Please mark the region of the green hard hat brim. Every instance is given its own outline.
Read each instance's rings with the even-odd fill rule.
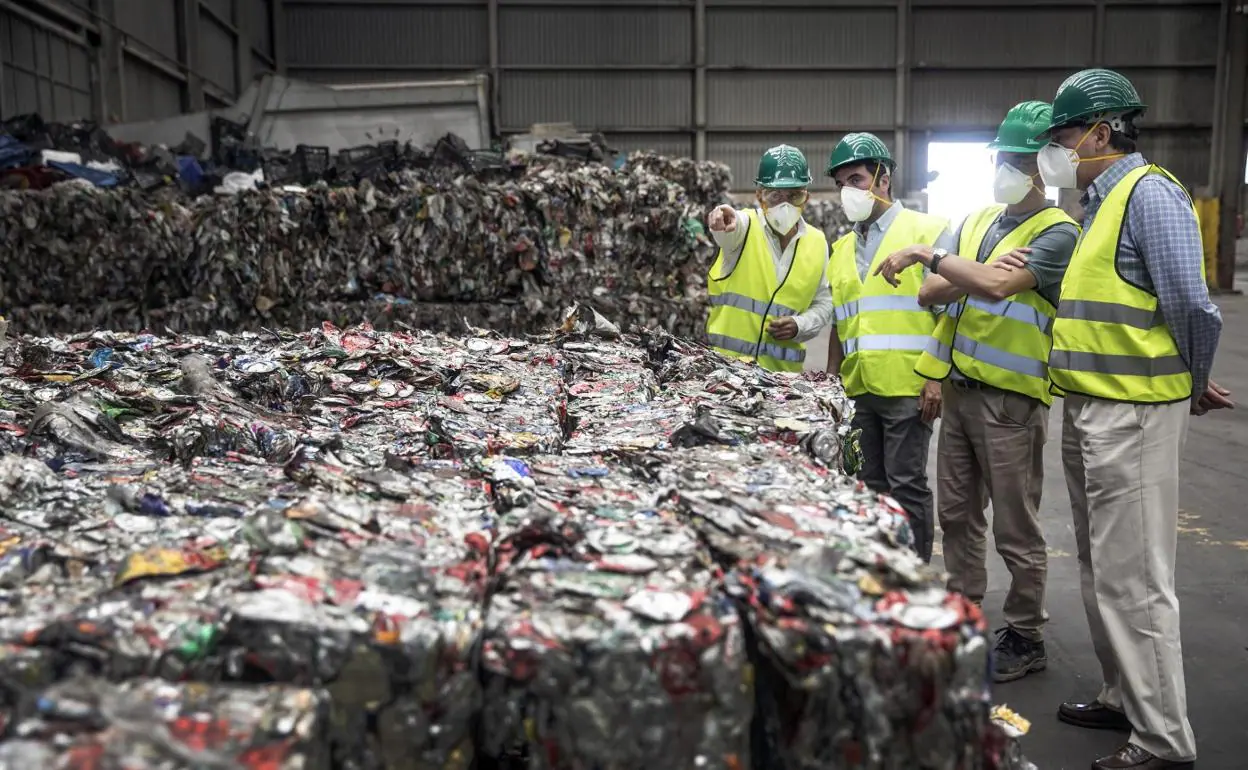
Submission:
[[[1005,144],[1001,144],[994,140],[987,145],[988,149],[996,151],[1023,154],[1038,154],[1040,148]]]
[[[1050,141],[1054,131],[1068,127],[1084,125],[1094,122],[1093,118],[1106,115],[1129,115],[1133,118],[1138,118],[1146,112],[1147,106],[1143,104],[1139,104],[1104,110],[1095,110],[1084,113],[1076,114],[1065,119],[1059,124],[1052,124],[1034,138],[1038,141],[1046,142]]]
[[[757,187],[769,189],[799,189],[808,187],[811,183],[811,180],[788,179],[774,180],[766,182],[757,178],[753,181]]]
[[[853,158],[844,161],[835,165],[829,165],[824,173],[828,176],[833,176],[837,170],[845,167],[857,165],[863,165],[873,163],[878,163],[888,168],[890,173],[895,172],[895,161],[891,158],[875,156],[869,157]]]

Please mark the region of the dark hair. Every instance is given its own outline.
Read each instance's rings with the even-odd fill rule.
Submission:
[[[1114,129],[1110,124],[1109,146],[1116,151],[1129,154],[1136,152],[1136,141],[1139,135],[1139,130],[1133,121],[1139,113],[1122,114],[1121,121],[1121,130]]]
[[[1130,154],[1136,152],[1136,142],[1121,132],[1113,131],[1109,140],[1109,146],[1113,149],[1123,153]]]

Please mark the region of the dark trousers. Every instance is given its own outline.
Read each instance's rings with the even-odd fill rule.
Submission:
[[[933,543],[933,498],[926,472],[930,442],[933,432],[932,426],[921,419],[918,397],[881,397],[868,394],[854,399],[857,407],[852,427],[861,430],[860,443],[863,455],[863,465],[858,476],[873,491],[892,496],[907,513],[914,535],[916,552],[925,561],[930,563]]]

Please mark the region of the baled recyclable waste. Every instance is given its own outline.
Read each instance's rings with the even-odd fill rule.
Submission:
[[[407,769],[530,768],[1022,768],[1017,746],[989,716],[987,628],[977,609],[943,590],[940,576],[912,555],[905,513],[845,474],[857,453],[850,402],[835,377],[770,373],[660,331],[631,332],[584,305],[564,314],[554,333],[519,340],[481,331],[459,336],[324,324],[310,331],[168,336],[103,331],[58,337],[11,336],[0,365],[0,767],[186,767]]]
[[[496,156],[485,163],[450,135],[431,148],[380,148],[363,176],[351,160],[294,181],[280,176],[261,186],[235,183],[224,193],[136,183],[146,172],[133,172],[127,184],[102,188],[75,180],[36,189],[0,189],[0,237],[9,249],[0,270],[0,309],[23,334],[71,333],[84,329],[151,330],[193,333],[311,327],[329,319],[341,326],[367,321],[379,329],[417,328],[461,332],[469,325],[538,333],[556,325],[570,302],[592,302],[619,320],[690,336],[700,334],[706,308],[705,275],[716,250],[703,225],[706,212],[726,200],[730,182],[727,166],[638,152],[612,165],[549,155]],[[76,150],[81,142],[102,143],[97,130],[51,132]],[[108,145],[108,151],[128,164],[132,155],[149,159],[157,150]],[[22,128],[24,134],[52,141],[41,124]],[[178,176],[172,164],[160,173]],[[223,155],[218,162],[242,162]]]

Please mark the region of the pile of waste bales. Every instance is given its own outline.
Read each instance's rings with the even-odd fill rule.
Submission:
[[[835,377],[770,374],[656,330],[627,336],[603,316],[582,306],[567,313],[556,333],[522,339],[480,331],[458,336],[323,324],[312,331],[168,336],[102,330],[60,337],[10,336],[0,346],[0,767],[487,768],[1024,768],[1016,740],[990,714],[986,628],[978,608],[943,589],[939,575],[913,555],[904,511],[845,475],[858,458],[850,402]]]
[[[412,328],[459,333],[471,326],[516,333],[536,333],[559,322],[562,309],[575,302],[591,302],[625,326],[659,327],[682,336],[701,336],[706,315],[706,275],[717,251],[704,226],[706,212],[727,200],[731,182],[726,165],[638,152],[605,163],[550,154],[504,155],[470,150],[452,135],[425,149],[393,144],[345,151],[332,158],[309,147],[286,153],[246,150],[227,124],[219,127],[210,152],[193,136],[174,149],[114,143],[99,127],[46,125],[31,117],[8,121],[0,135],[0,236],[7,254],[0,268],[0,312],[19,334],[67,334],[90,328],[179,334],[309,327],[328,319],[341,326],[365,322],[380,330]],[[809,220],[834,236],[844,218],[832,203],[811,200]]]

